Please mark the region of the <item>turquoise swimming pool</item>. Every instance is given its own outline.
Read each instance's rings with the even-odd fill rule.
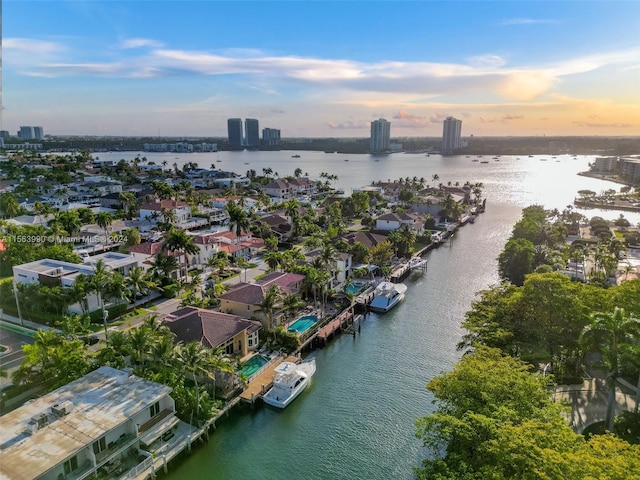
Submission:
[[[302,333],[310,329],[318,321],[318,317],[314,315],[310,315],[308,316],[304,316],[298,319],[289,326],[288,330],[289,332]]]
[[[368,284],[364,282],[352,282],[345,287],[345,291],[353,295],[357,295],[363,292],[367,288]]]
[[[240,374],[249,377],[259,370],[263,366],[269,361],[267,358],[261,355],[255,355],[245,362],[243,364]]]

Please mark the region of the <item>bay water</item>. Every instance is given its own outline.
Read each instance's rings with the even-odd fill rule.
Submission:
[[[343,334],[326,347],[310,353],[316,357],[317,369],[311,385],[283,412],[261,404],[237,409],[219,423],[208,442],[194,449],[192,454],[172,463],[167,479],[250,479],[346,479],[413,479],[412,467],[419,465],[426,452],[415,435],[415,419],[434,411],[433,398],[425,387],[431,378],[451,368],[461,354],[455,349],[463,334],[460,325],[477,292],[498,282],[497,258],[523,208],[534,203],[561,210],[571,203],[578,190],[588,189],[600,192],[620,185],[577,175],[595,157],[561,155],[556,158],[501,156],[498,161],[484,157],[489,163],[472,162],[473,157],[414,154],[396,154],[383,156],[332,154],[318,152],[247,152],[172,154],[140,153],[155,162],[181,166],[186,162],[195,162],[203,168],[214,167],[243,173],[252,168],[260,175],[268,167],[281,176],[292,175],[297,167],[315,179],[323,172],[338,176],[334,187],[344,189],[346,193],[375,181],[409,177],[425,178],[427,184],[483,182],[488,211],[457,231],[452,241],[428,254],[428,270],[424,273],[415,273],[404,282],[408,285],[406,300],[388,314],[369,314],[356,337]],[[101,159],[132,159],[136,154],[118,152],[99,154]],[[619,212],[591,210],[584,214],[616,218]],[[634,223],[640,221],[640,215],[625,212],[625,217]]]

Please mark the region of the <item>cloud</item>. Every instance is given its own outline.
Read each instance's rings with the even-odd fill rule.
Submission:
[[[330,129],[335,130],[353,130],[370,129],[370,122],[360,121],[352,122],[354,121],[346,121],[341,123],[331,122],[327,122],[326,124]]]
[[[488,54],[486,55],[476,56],[468,58],[468,63],[476,67],[484,67],[497,68],[502,66],[506,64],[506,62],[501,56],[492,54]]]
[[[14,38],[4,40],[8,49],[37,50],[47,54],[43,57],[22,55],[21,74],[44,77],[107,76],[146,79],[173,76],[238,76],[237,82],[263,93],[272,95],[295,86],[312,87],[328,102],[337,103],[342,98],[352,100],[359,97],[373,106],[395,101],[394,108],[412,103],[425,103],[425,99],[454,94],[497,94],[507,99],[529,101],[551,92],[564,76],[582,73],[613,65],[636,65],[640,54],[640,48],[609,52],[567,59],[546,65],[510,66],[503,57],[495,54],[487,54],[469,58],[465,63],[405,62],[400,61],[362,62],[347,59],[268,55],[259,50],[249,49],[227,49],[222,53],[164,48],[159,41],[142,38],[128,39],[122,43],[123,48],[129,48],[133,51],[115,61],[101,57],[102,52],[82,52],[83,57],[95,59],[89,64],[73,60],[75,50],[56,43]],[[324,93],[328,87],[333,90],[330,99]],[[68,58],[60,59],[60,53],[66,53]]]
[[[506,123],[513,120],[519,120],[525,117],[522,115],[516,115],[508,114],[499,118],[495,117],[488,118],[484,116],[480,116],[481,123]]]
[[[141,38],[134,38],[125,40],[121,44],[121,48],[126,49],[131,49],[144,47],[157,48],[163,47],[164,45],[162,42],[151,39]]]
[[[26,54],[39,56],[42,55],[51,55],[57,53],[66,49],[66,47],[60,43],[26,38],[13,37],[15,38],[5,38],[2,42],[2,46],[3,50],[12,50]]]
[[[573,121],[572,124],[582,127],[599,128],[630,128],[635,126],[628,123],[597,123],[591,122]]]
[[[505,19],[498,23],[498,25],[503,26],[533,25],[536,24],[557,24],[562,23],[558,20],[554,19],[545,19],[523,18],[513,18],[511,19]]]

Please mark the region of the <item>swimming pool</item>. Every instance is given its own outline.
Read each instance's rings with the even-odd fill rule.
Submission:
[[[267,358],[261,355],[255,355],[242,364],[243,366],[239,374],[249,377],[259,370],[263,366],[269,361]]]
[[[350,294],[355,295],[357,295],[363,292],[368,286],[368,284],[364,282],[352,282],[345,287],[345,291]]]
[[[318,321],[318,317],[314,315],[310,315],[308,316],[304,316],[298,319],[289,326],[288,330],[289,332],[302,333],[308,330]]]

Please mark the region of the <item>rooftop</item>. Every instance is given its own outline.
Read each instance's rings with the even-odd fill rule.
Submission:
[[[62,462],[80,449],[88,445],[127,420],[144,408],[171,392],[171,388],[135,376],[125,371],[104,366],[52,392],[0,417],[0,479],[24,480],[36,478]],[[38,429],[33,418],[47,418]],[[62,407],[66,407],[66,413],[60,413]]]

